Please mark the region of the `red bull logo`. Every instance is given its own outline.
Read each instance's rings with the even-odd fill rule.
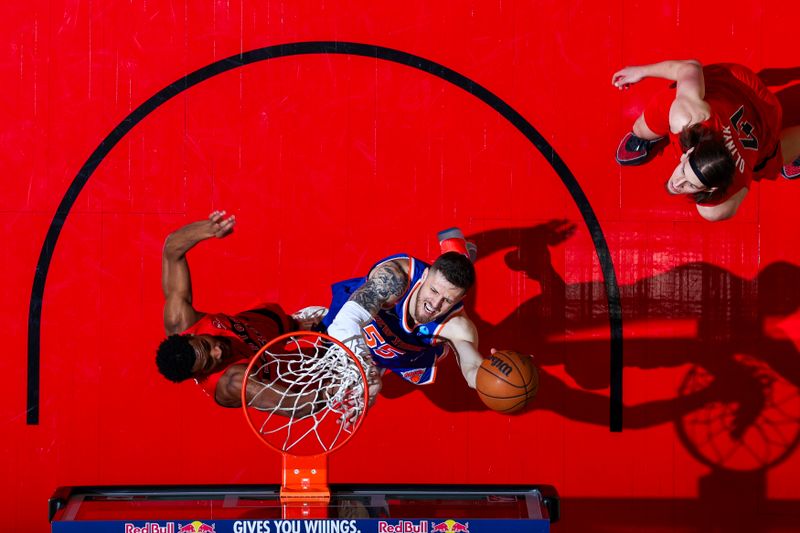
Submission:
[[[178,524],[178,528],[175,533],[215,533],[215,525],[208,525],[202,522],[198,521],[194,521],[185,525]]]
[[[169,522],[162,526],[157,523],[149,522],[141,526],[137,526],[131,523],[124,523],[124,533],[175,533],[175,525],[173,522]]]
[[[451,519],[445,521],[437,524],[433,524],[431,529],[431,533],[469,533],[469,522],[463,523],[464,524]]]
[[[428,521],[420,521],[400,520],[396,523],[392,523],[382,520],[378,521],[378,533],[429,533],[428,525]]]

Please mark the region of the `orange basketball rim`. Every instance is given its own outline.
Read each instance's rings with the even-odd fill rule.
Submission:
[[[354,354],[342,343],[327,335],[309,331],[298,331],[279,336],[264,346],[251,360],[245,372],[242,385],[242,408],[249,427],[269,447],[283,455],[283,476],[280,497],[286,517],[324,516],[331,495],[327,482],[327,456],[345,444],[356,432],[365,418],[368,404],[367,378],[364,369]]]

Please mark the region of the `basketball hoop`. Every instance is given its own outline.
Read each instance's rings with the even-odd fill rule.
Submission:
[[[280,496],[285,518],[325,517],[331,493],[327,483],[327,455],[345,444],[359,428],[366,414],[368,403],[367,377],[360,362],[345,345],[328,335],[307,331],[299,331],[277,337],[262,348],[252,359],[245,372],[242,389],[242,408],[249,426],[265,444],[283,455],[283,476]]]

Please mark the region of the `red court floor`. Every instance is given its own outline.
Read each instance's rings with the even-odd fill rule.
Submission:
[[[436,231],[458,225],[479,244],[478,285],[465,304],[479,331],[481,351],[511,349],[534,355],[541,379],[538,396],[525,412],[510,416],[487,411],[464,382],[453,359],[444,361],[434,385],[416,388],[391,375],[362,429],[330,462],[331,481],[342,483],[546,483],[557,487],[563,499],[559,532],[794,531],[800,523],[800,352],[800,233],[797,229],[800,183],[781,179],[755,184],[733,220],[706,223],[687,200],[668,196],[662,187],[675,162],[666,154],[641,167],[620,169],[613,158],[618,142],[662,81],[647,80],[623,93],[611,87],[611,74],[623,66],[677,58],[739,62],[760,73],[785,104],[786,120],[800,120],[800,70],[796,32],[800,3],[787,1],[687,3],[679,0],[588,2],[429,2],[189,1],[66,2],[34,0],[2,7],[0,135],[4,258],[0,265],[6,391],[0,406],[1,525],[9,531],[47,531],[46,498],[60,485],[278,483],[280,460],[253,437],[238,410],[218,407],[191,384],[170,384],[155,371],[154,350],[162,337],[161,247],[168,232],[221,208],[237,215],[238,225],[230,238],[202,243],[189,254],[196,308],[234,312],[261,301],[277,301],[287,310],[328,303],[331,282],[364,274],[380,258],[403,251],[429,261],[437,254]],[[621,409],[612,411],[611,362],[622,357]]]

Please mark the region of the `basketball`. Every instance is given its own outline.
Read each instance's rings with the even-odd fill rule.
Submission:
[[[496,352],[489,358],[484,360],[477,373],[476,388],[479,396],[486,406],[493,410],[504,413],[511,413],[521,409],[536,395],[538,388],[538,373],[532,362],[531,357],[512,351],[505,350]]]

